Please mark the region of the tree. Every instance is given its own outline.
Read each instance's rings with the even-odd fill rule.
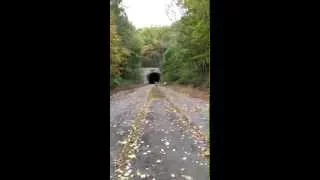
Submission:
[[[165,62],[163,67],[164,77],[166,80],[184,84],[204,85],[209,85],[210,45],[210,23],[209,16],[210,18],[209,1],[207,0],[176,0],[177,5],[184,9],[184,16],[171,27],[171,41],[165,55]]]
[[[140,55],[141,45],[141,41],[137,35],[135,27],[130,23],[124,10],[121,4],[122,0],[110,0],[110,46],[111,59],[110,65],[111,71],[110,78],[111,84],[111,88],[118,86],[125,81],[130,81],[134,83],[139,82],[141,78],[140,75],[141,60]]]

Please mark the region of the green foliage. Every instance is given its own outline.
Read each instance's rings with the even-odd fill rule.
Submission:
[[[166,48],[169,41],[168,33],[170,29],[170,27],[149,27],[151,28],[147,28],[139,29],[138,31],[141,41],[142,39],[142,44],[141,55],[143,59],[142,60],[143,67],[159,67],[162,62],[165,49]]]
[[[164,63],[162,67],[163,77],[165,81],[173,82],[183,84],[192,84],[197,86],[202,85],[209,86],[210,44],[210,22],[209,0],[186,0],[182,1],[178,0],[177,4],[186,10],[185,15],[171,27],[169,36],[170,38],[165,56]]]
[[[183,9],[185,15],[179,20],[168,27],[153,27],[140,29],[136,30],[134,26],[130,23],[126,14],[121,6],[121,0],[110,0],[111,19],[110,24],[111,65],[111,87],[115,87],[127,82],[136,83],[140,82],[140,67],[160,67],[162,74],[161,79],[170,83],[189,84],[197,86],[209,86],[210,60],[210,19],[209,0],[173,0],[173,3]]]
[[[134,26],[130,23],[124,10],[121,6],[121,0],[111,0],[110,3],[110,51],[111,55],[110,64],[111,71],[110,76],[110,87],[113,88],[121,85],[126,82],[139,83],[141,79],[140,75],[141,59],[139,55],[140,54],[142,42],[139,38]]]

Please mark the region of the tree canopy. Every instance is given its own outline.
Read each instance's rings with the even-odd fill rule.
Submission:
[[[110,3],[110,65],[111,72],[110,77],[110,86],[115,87],[119,85],[126,80],[136,83],[140,82],[141,79],[140,74],[141,59],[140,61],[141,42],[137,35],[135,27],[130,23],[126,14],[124,10],[121,5],[121,0],[111,0]]]
[[[141,67],[160,67],[162,72],[161,79],[169,83],[190,84],[197,86],[209,86],[210,60],[210,17],[209,0],[173,0],[174,4],[182,9],[184,13],[183,17],[170,26],[160,27],[149,27],[136,30],[134,26],[129,21],[121,5],[121,0],[111,0],[110,32],[111,42],[110,40],[111,52],[111,78],[114,86],[121,79],[129,79],[139,83],[139,72]]]

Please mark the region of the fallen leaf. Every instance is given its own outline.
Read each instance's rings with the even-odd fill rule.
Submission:
[[[123,145],[128,143],[126,142],[128,141],[118,141],[119,144],[123,144]]]
[[[132,159],[137,157],[135,156],[137,155],[131,154],[127,156],[129,157],[128,158]]]
[[[192,180],[194,179],[190,176],[184,175],[180,175],[187,180]]]

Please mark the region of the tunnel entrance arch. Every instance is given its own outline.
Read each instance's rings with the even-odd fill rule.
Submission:
[[[151,84],[159,83],[160,81],[160,73],[156,72],[153,72],[147,75],[147,77],[148,83]]]
[[[154,84],[156,82],[160,82],[161,78],[161,75],[160,68],[153,67],[149,67],[147,68],[142,68],[141,75],[141,76],[143,80],[144,84]]]

